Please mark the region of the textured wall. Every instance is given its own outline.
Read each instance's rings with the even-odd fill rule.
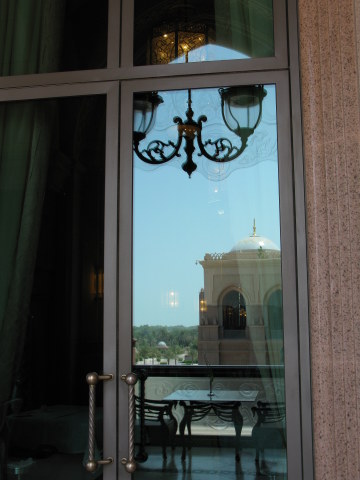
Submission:
[[[356,28],[356,12],[360,13],[359,0],[299,0],[300,50],[305,157],[310,305],[315,468],[315,480],[360,479],[360,459],[359,450],[360,428],[360,162],[359,71],[357,47],[360,43],[359,32]]]

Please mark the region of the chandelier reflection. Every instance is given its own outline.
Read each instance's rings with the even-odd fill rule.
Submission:
[[[163,23],[159,26],[152,29],[152,36],[148,43],[151,47],[149,53],[149,63],[153,65],[166,64],[176,61],[183,61],[187,64],[189,52],[201,51],[200,49],[209,43],[212,33],[206,24],[189,22],[171,22],[167,23]]]
[[[187,108],[184,119],[178,116],[173,117],[173,121],[177,126],[177,137],[175,141],[158,139],[150,141],[145,148],[140,148],[140,144],[144,142],[155,123],[157,109],[163,102],[162,97],[156,92],[134,93],[134,121],[133,148],[138,157],[147,164],[158,165],[171,161],[174,157],[181,157],[180,148],[184,143],[184,151],[187,159],[182,163],[182,169],[190,176],[198,168],[193,158],[196,142],[199,148],[198,157],[203,156],[213,162],[222,163],[231,162],[240,156],[247,146],[248,139],[254,132],[260,122],[262,114],[262,102],[267,93],[263,85],[246,85],[242,86],[223,88],[218,89],[221,107],[221,114],[225,125],[229,131],[236,135],[238,141],[235,145],[230,139],[222,136],[216,139],[209,138],[204,141],[202,137],[203,124],[207,121],[207,117],[201,114],[195,122],[192,106],[192,91],[188,89],[187,100]]]

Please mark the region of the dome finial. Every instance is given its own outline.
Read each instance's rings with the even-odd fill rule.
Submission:
[[[254,217],[253,224],[253,237],[257,236],[256,235],[256,224],[255,219]]]

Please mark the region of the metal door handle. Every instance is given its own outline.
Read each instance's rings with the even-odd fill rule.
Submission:
[[[100,375],[95,372],[87,374],[86,379],[89,386],[89,457],[85,467],[88,472],[94,472],[99,465],[104,465],[113,463],[113,458],[109,457],[105,459],[95,460],[94,456],[95,446],[95,396],[96,384],[100,381],[107,381],[113,379],[113,374]]]
[[[120,461],[124,466],[126,471],[129,473],[133,473],[136,469],[136,463],[134,459],[134,435],[135,413],[135,396],[134,387],[137,382],[137,377],[134,373],[130,373],[126,375],[121,375],[121,379],[128,385],[129,411],[129,453],[128,458],[124,458]]]

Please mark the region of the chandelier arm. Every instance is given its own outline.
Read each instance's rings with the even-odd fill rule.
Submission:
[[[241,137],[241,147],[234,146],[230,140],[224,137],[220,137],[220,138],[214,141],[210,140],[210,139],[203,143],[202,136],[202,125],[207,119],[205,115],[199,116],[198,122],[199,130],[197,134],[197,139],[200,152],[198,156],[204,155],[208,159],[215,162],[220,163],[225,163],[234,160],[242,154],[245,149],[247,145],[247,140],[248,136]],[[215,147],[215,154],[210,154],[206,149],[207,144]]]
[[[166,163],[173,159],[175,156],[180,157],[179,151],[182,143],[182,136],[178,135],[177,143],[170,141],[166,143],[159,140],[155,140],[151,141],[145,149],[139,150],[139,141],[134,140],[134,150],[137,155],[140,159],[146,163],[153,165],[158,165]],[[182,120],[178,117],[174,117],[174,123],[182,124]],[[173,149],[167,156],[164,152],[167,147],[172,147]]]
[[[154,165],[159,165],[165,163],[169,161],[177,155],[177,151],[175,149],[170,155],[166,156],[163,152],[164,148],[170,146],[175,147],[172,141],[167,144],[166,143],[156,140],[150,143],[147,148],[140,151],[138,145],[134,144],[134,150],[136,154],[143,162]],[[154,156],[153,152],[158,155],[159,156]]]
[[[241,147],[233,146],[231,142],[226,138],[222,137],[214,141],[208,140],[203,144],[199,142],[200,155],[204,155],[208,159],[215,162],[220,163],[224,163],[232,161],[239,157],[242,154],[246,147],[246,144],[242,143]],[[212,155],[207,152],[206,148],[207,144],[215,147],[215,153]]]
[[[214,141],[208,139],[204,144],[201,136],[201,128],[197,137],[198,144],[200,151],[199,156],[203,155],[208,159],[215,162],[220,163],[230,162],[238,157],[242,154],[246,147],[247,143],[242,138],[242,143],[240,148],[233,145],[231,141],[224,137],[222,137]],[[207,144],[215,147],[215,154],[210,154],[206,149]]]

